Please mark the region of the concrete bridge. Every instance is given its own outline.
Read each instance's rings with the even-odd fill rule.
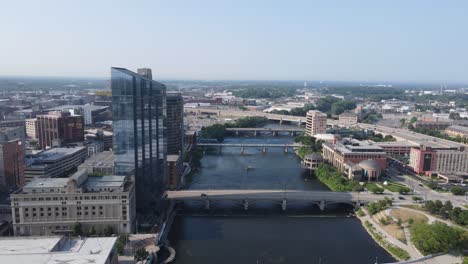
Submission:
[[[393,195],[379,195],[366,193],[352,192],[311,191],[291,190],[182,190],[178,191],[168,191],[165,195],[167,199],[179,201],[199,201],[204,203],[206,209],[210,209],[211,203],[217,201],[233,201],[238,202],[243,205],[244,210],[248,210],[249,205],[259,201],[270,201],[280,205],[283,210],[287,210],[287,203],[302,202],[308,202],[316,205],[323,211],[328,205],[335,204],[348,204],[357,209],[361,206],[371,202],[384,199],[384,197],[393,197]]]
[[[277,121],[281,124],[284,122],[288,122],[297,123],[299,126],[306,123],[306,117],[300,116],[292,116],[288,115],[272,114],[259,111],[245,111],[225,109],[207,108],[184,108],[184,112],[190,113],[194,113],[198,115],[203,114],[209,114],[227,117],[254,117],[252,116],[262,117],[266,118],[270,120]]]
[[[265,153],[267,149],[267,148],[272,147],[280,148],[284,148],[284,152],[287,153],[289,148],[293,147],[296,148],[303,146],[302,144],[260,144],[250,143],[252,144],[244,143],[197,143],[197,147],[219,147],[221,152],[221,147],[239,147],[242,155],[244,152],[245,148],[250,147],[261,147],[263,152]]]
[[[294,136],[299,133],[302,133],[306,130],[302,128],[226,128],[226,131],[230,132],[234,132],[237,136],[240,133],[253,133],[256,137],[258,133],[270,133],[274,136],[281,132],[284,133],[288,133],[292,136]]]

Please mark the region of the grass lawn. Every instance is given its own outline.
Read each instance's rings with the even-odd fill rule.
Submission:
[[[401,187],[406,187],[408,186],[399,183],[391,182],[386,182],[389,184],[385,185],[382,184],[383,187],[388,190],[392,192],[399,192]]]
[[[382,224],[380,221],[381,218],[385,219],[387,216],[384,212],[380,212],[373,217],[379,226],[395,238],[404,243],[406,243],[406,237],[403,229],[400,227],[393,221],[388,224]]]
[[[369,182],[365,184],[365,188],[369,190],[370,191],[374,190],[375,188],[379,188],[379,184],[378,186],[377,184],[373,182]]]
[[[410,220],[408,219],[413,219],[416,224],[418,222],[427,223],[428,219],[426,216],[421,213],[416,212],[402,208],[397,208],[399,209],[392,209],[390,213],[391,215],[397,219],[401,219],[403,222],[407,222]]]

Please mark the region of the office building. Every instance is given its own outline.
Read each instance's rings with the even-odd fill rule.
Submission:
[[[67,111],[74,115],[79,115],[83,116],[85,126],[86,125],[91,125],[97,122],[104,121],[108,119],[106,113],[109,107],[96,105],[87,104],[85,105],[67,105],[56,107],[49,109],[49,111],[61,111],[59,112]]]
[[[183,176],[184,169],[182,157],[181,155],[168,155],[167,158],[167,188],[172,190],[179,189],[183,183],[182,174]]]
[[[135,181],[137,211],[141,213],[149,213],[163,193],[166,183],[165,177],[167,148],[165,137],[164,120],[166,116],[166,87],[162,84],[123,68],[111,68],[111,79],[113,122],[115,169],[117,175],[134,175]]]
[[[352,112],[348,111],[346,111],[339,115],[339,119],[338,122],[340,125],[349,126],[356,125],[358,122],[358,115]]]
[[[0,142],[0,186],[5,186],[9,188],[18,188],[23,185],[25,180],[24,175],[24,169],[25,165],[24,160],[24,156],[22,143],[20,139],[15,139],[15,140]]]
[[[9,127],[17,127],[19,126],[24,128],[25,124],[25,121],[23,120],[2,120],[4,121],[0,121],[0,128]]]
[[[38,137],[38,131],[37,124],[38,126],[37,119],[35,118],[25,119],[26,135],[26,136],[33,139],[37,139]]]
[[[431,175],[438,173],[466,173],[468,170],[468,149],[463,146],[457,148],[420,145],[422,146],[411,148],[410,155],[409,165],[415,173]]]
[[[48,235],[62,233],[71,233],[75,224],[80,223],[85,234],[93,227],[97,233],[102,232],[110,226],[115,233],[129,233],[134,232],[135,221],[134,194],[134,185],[130,176],[118,176],[112,175],[88,177],[86,170],[80,170],[67,178],[37,178],[27,184],[19,191],[11,195],[11,200],[13,228],[15,235]]]
[[[184,113],[184,107],[183,109],[184,102],[181,93],[177,92],[168,92],[166,96],[167,106],[167,118],[165,119],[166,123],[167,145],[167,153],[171,155],[183,155],[184,127],[183,117]]]
[[[345,172],[345,165],[347,162],[348,167],[352,167],[356,164],[361,164],[360,161],[373,160],[376,162],[369,162],[363,163],[369,168],[373,166],[373,164],[379,164],[380,171],[384,171],[386,167],[386,159],[387,155],[381,147],[354,139],[345,138],[334,144],[324,141],[322,151],[324,160],[331,164],[341,172]],[[378,178],[380,172],[375,174]]]
[[[24,159],[25,155],[24,138],[24,127],[20,126],[18,127],[6,127],[0,128],[0,186],[5,186],[9,188],[16,188],[21,187],[24,183],[24,171],[25,163]]]
[[[85,131],[85,139],[88,140],[102,141],[104,145],[104,150],[107,151],[113,148],[113,133],[109,131],[94,129],[89,129]]]
[[[117,251],[114,247],[118,237],[77,237],[55,236],[49,236],[47,237],[10,237],[0,238],[0,263],[29,263],[33,264],[72,263],[114,264],[118,264],[118,256]]]
[[[66,174],[77,167],[84,162],[87,156],[87,147],[70,147],[68,148],[52,148],[41,152],[32,157],[32,161],[30,166],[26,167],[25,172],[25,183],[29,182],[36,177],[43,178],[54,177],[58,177]]]
[[[152,80],[153,79],[152,74],[152,70],[149,68],[139,68],[138,70],[137,68],[137,73],[142,76],[147,78],[148,79]]]
[[[45,149],[49,147],[60,146],[64,144],[76,142],[80,142],[84,140],[84,124],[83,117],[78,115],[73,115],[68,112],[60,112],[57,111],[46,114],[37,116],[37,124],[39,143],[42,149]]]
[[[316,134],[325,134],[326,132],[327,119],[327,115],[319,111],[315,110],[310,110],[307,112],[306,119],[306,135],[311,136],[315,135]]]

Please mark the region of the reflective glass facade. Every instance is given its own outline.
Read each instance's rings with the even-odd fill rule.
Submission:
[[[137,212],[143,213],[154,208],[155,203],[164,190],[166,161],[166,148],[164,122],[166,115],[166,89],[164,85],[123,68],[111,68],[112,109],[113,113],[113,139],[116,174],[133,174],[135,178]]]

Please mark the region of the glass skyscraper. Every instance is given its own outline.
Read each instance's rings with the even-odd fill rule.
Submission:
[[[151,211],[164,190],[167,149],[165,138],[164,120],[166,116],[166,87],[162,84],[126,69],[112,67],[111,72],[112,106],[113,118],[113,140],[116,174],[134,175],[135,179],[137,211],[142,214]]]

